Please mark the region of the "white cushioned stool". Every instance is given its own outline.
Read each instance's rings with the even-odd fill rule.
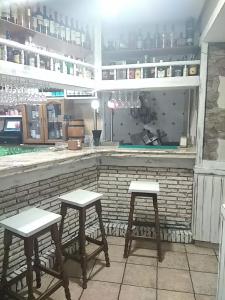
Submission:
[[[80,256],[70,255],[67,253],[63,253],[65,257],[69,258],[68,257],[80,262],[82,270],[83,283],[82,285],[84,289],[87,288],[87,261],[98,255],[102,251],[104,251],[106,263],[106,266],[109,267],[110,265],[108,253],[108,246],[105,234],[102,218],[102,209],[100,200],[103,195],[95,192],[79,189],[65,194],[60,196],[59,199],[62,201],[61,206],[61,212],[62,218],[60,226],[60,239],[62,238],[65,216],[66,218],[67,208],[75,209],[79,211],[79,252]],[[85,235],[86,210],[94,205],[98,216],[102,240],[100,241],[92,238]],[[86,240],[99,246],[94,252],[87,256],[86,253],[85,246]],[[69,245],[75,241],[71,240],[63,245],[63,248],[65,248]]]
[[[132,234],[132,226],[147,226],[151,225],[150,223],[142,222],[133,220],[134,208],[136,197],[144,197],[151,198],[153,199],[153,203],[155,215],[155,224],[154,222],[156,233],[156,240],[157,244],[158,256],[159,261],[162,261],[162,257],[160,237],[160,226],[158,212],[157,196],[159,192],[159,183],[157,182],[145,181],[131,181],[129,188],[129,193],[131,193],[130,208],[129,216],[128,221],[128,225],[125,240],[124,257],[127,258],[129,254],[130,249],[132,240],[143,239],[148,239],[141,236],[136,236]]]
[[[63,266],[60,242],[59,241],[59,234],[57,224],[61,219],[61,215],[50,212],[37,208],[31,208],[7,219],[0,221],[0,225],[5,228],[4,235],[4,251],[3,268],[1,282],[1,289],[2,297],[7,294],[17,299],[22,299],[22,297],[10,290],[10,286],[26,274],[26,278],[28,289],[28,300],[32,300],[36,299],[33,293],[33,269],[36,274],[36,282],[37,288],[41,288],[41,270],[59,279],[59,281],[41,295],[38,299],[46,299],[59,288],[63,286],[65,290],[66,299],[70,300],[69,281],[64,271]],[[7,273],[10,247],[12,243],[12,237],[15,236],[24,240],[24,249],[26,260],[27,270],[23,273],[9,281],[7,281]],[[56,248],[56,258],[59,265],[59,272],[56,272],[45,267],[40,264],[38,245],[38,237],[49,231],[51,232],[51,236]],[[33,250],[35,258],[33,266],[32,263]]]

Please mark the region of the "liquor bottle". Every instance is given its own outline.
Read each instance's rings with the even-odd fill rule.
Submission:
[[[143,78],[149,78],[150,77],[149,74],[149,68],[144,68],[143,71]]]
[[[1,8],[1,18],[5,20],[10,21],[10,8],[9,4],[4,3],[4,4]]]
[[[17,24],[24,27],[25,25],[25,8],[21,3],[18,7],[17,5]]]
[[[162,46],[160,35],[159,30],[159,26],[157,23],[156,26],[154,38],[154,44],[155,48],[161,48]]]
[[[36,11],[35,13],[34,9],[32,9],[32,25],[31,26],[34,31],[37,31],[37,20]]]
[[[36,65],[36,58],[34,53],[25,51],[25,64],[31,66],[31,67],[35,67]],[[32,42],[32,37],[30,36],[29,35],[28,40],[25,41],[25,45],[29,45],[30,46],[35,45]]]
[[[162,48],[167,48],[168,46],[168,37],[166,27],[166,25],[163,26],[163,31],[161,35],[162,44]]]
[[[55,37],[59,39],[61,39],[61,29],[58,18],[58,14],[55,10],[54,15],[54,20],[51,13],[50,18],[50,35]]]
[[[150,33],[148,32],[146,37],[144,41],[144,49],[151,49],[153,47],[152,43],[152,39]]]
[[[65,39],[69,44],[71,41],[71,30],[68,23],[68,16],[66,16],[65,19]]]
[[[188,68],[186,64],[183,69],[183,75],[184,77],[188,76]]]
[[[170,48],[174,48],[176,45],[175,39],[175,35],[174,24],[172,24],[171,29],[169,36],[169,46]]]
[[[18,24],[18,8],[16,3],[15,2],[12,6],[11,4],[10,11],[10,21],[16,24]]]
[[[64,23],[62,13],[60,16],[60,36],[62,40],[65,40],[66,39],[66,35],[65,24]]]
[[[49,10],[49,35],[53,37],[56,37],[56,24],[54,18],[53,20],[53,15],[51,10]]]
[[[42,33],[44,32],[43,27],[43,15],[41,10],[40,5],[37,5],[36,18],[37,16],[37,31]]]
[[[91,39],[89,31],[89,28],[87,24],[86,27],[86,35],[85,48],[90,49],[91,49]]]
[[[31,7],[26,7],[25,10],[25,19],[24,17],[25,21],[24,19],[25,26],[26,28],[31,29],[32,25],[31,11]]]
[[[136,46],[137,49],[143,49],[143,38],[142,34],[141,29],[139,29],[137,37]]]
[[[180,47],[184,47],[186,45],[186,41],[184,36],[183,33],[184,32],[180,32],[179,38],[178,38],[177,42],[177,46]]]
[[[71,43],[74,44],[76,43],[76,31],[74,25],[74,18],[71,18]]]
[[[84,30],[82,26],[81,28],[81,32],[80,30],[81,38],[81,46],[84,47],[85,47],[85,45],[86,35]]]
[[[14,49],[10,47],[7,47],[7,61],[9,61],[13,62],[14,58],[13,57],[13,53]],[[11,40],[12,40],[12,37],[10,32],[8,31],[6,31],[6,39]]]
[[[51,34],[50,33],[50,21],[48,15],[47,17],[47,13],[46,6],[43,6],[43,23],[44,33],[47,35]]]
[[[81,34],[79,28],[78,21],[76,21],[76,45],[80,46],[81,44]]]
[[[158,78],[162,78],[166,77],[166,71],[165,67],[158,67],[157,70],[157,76]],[[160,62],[163,62],[161,59]]]
[[[193,18],[189,18],[186,22],[186,43],[188,46],[192,46],[194,43],[194,20]]]

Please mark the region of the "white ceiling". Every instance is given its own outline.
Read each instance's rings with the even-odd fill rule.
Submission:
[[[159,23],[166,21],[183,20],[191,16],[197,19],[200,15],[205,2],[209,0],[119,0],[62,0],[44,0],[56,9],[61,11],[62,13],[70,16],[83,15],[84,18],[93,18],[100,17],[100,7],[101,7],[100,3],[104,1],[105,3],[113,2],[113,9],[118,1],[120,4],[120,11],[113,17],[117,21],[129,21],[134,23],[139,21],[154,23],[158,22]],[[104,17],[108,19],[112,18],[107,15]],[[110,12],[110,6],[111,5],[107,4],[109,8]],[[124,1],[125,5],[122,5]]]

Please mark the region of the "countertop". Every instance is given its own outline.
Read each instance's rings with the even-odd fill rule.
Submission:
[[[74,162],[81,159],[85,159],[89,157],[97,157],[101,158],[103,156],[120,157],[126,158],[130,157],[157,158],[157,159],[170,158],[195,159],[195,153],[194,149],[190,148],[181,148],[171,150],[145,149],[129,149],[119,148],[116,146],[101,146],[93,148],[83,148],[82,150],[74,151],[66,150],[54,151],[50,150],[39,152],[35,152],[13,155],[0,157],[0,177],[9,175],[13,173],[15,174],[19,171],[24,171],[30,168],[36,168],[45,166],[49,166],[62,163],[66,161]]]

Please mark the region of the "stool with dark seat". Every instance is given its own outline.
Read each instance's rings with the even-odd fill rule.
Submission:
[[[67,208],[75,209],[79,211],[79,232],[78,236],[79,240],[79,252],[80,256],[70,255],[64,252],[63,253],[66,258],[71,258],[77,261],[81,264],[83,283],[82,285],[84,289],[87,288],[87,261],[97,256],[100,252],[104,251],[106,263],[106,266],[109,267],[110,265],[108,253],[108,246],[105,234],[102,218],[102,211],[101,202],[102,194],[90,191],[80,189],[61,195],[59,199],[62,201],[61,206],[61,212],[62,218],[60,226],[60,239],[62,238],[65,216],[66,218]],[[102,240],[97,240],[92,238],[85,235],[86,210],[94,206],[98,216]],[[85,248],[86,241],[93,243],[99,246],[95,251],[87,256]],[[63,248],[65,248],[69,245],[75,241],[71,240],[63,245]]]
[[[1,282],[1,300],[6,295],[12,296],[13,298],[20,299],[25,299],[10,289],[10,286],[26,275],[26,279],[28,290],[28,300],[40,299],[42,300],[46,299],[59,288],[63,286],[65,290],[66,299],[71,300],[69,288],[69,282],[63,268],[61,249],[57,224],[61,219],[60,215],[37,208],[32,208],[2,221],[0,223],[5,229],[4,234],[4,249],[3,268]],[[27,270],[11,280],[7,281],[7,273],[10,247],[12,243],[12,237],[14,236],[21,238],[24,242],[24,249],[26,260]],[[38,247],[38,237],[49,231],[51,232],[51,236],[56,248],[56,258],[59,265],[59,272],[51,270],[40,264],[40,261]],[[39,298],[35,299],[33,292],[33,269],[36,274],[36,282],[37,288],[41,288],[41,271],[45,272],[58,279],[59,279],[54,285],[42,294]],[[34,252],[34,265],[32,262],[33,250]]]
[[[153,203],[155,215],[155,224],[156,238],[158,254],[158,260],[162,262],[162,257],[160,237],[160,227],[158,211],[157,196],[159,192],[159,183],[155,182],[145,181],[132,181],[129,188],[129,192],[131,193],[130,208],[129,216],[128,221],[128,225],[125,240],[124,257],[127,258],[129,254],[130,249],[132,240],[143,239],[148,239],[150,238],[139,236],[135,236],[132,232],[132,226],[147,226],[151,225],[150,223],[142,222],[133,220],[134,208],[136,197],[144,197],[151,198],[153,199]]]

